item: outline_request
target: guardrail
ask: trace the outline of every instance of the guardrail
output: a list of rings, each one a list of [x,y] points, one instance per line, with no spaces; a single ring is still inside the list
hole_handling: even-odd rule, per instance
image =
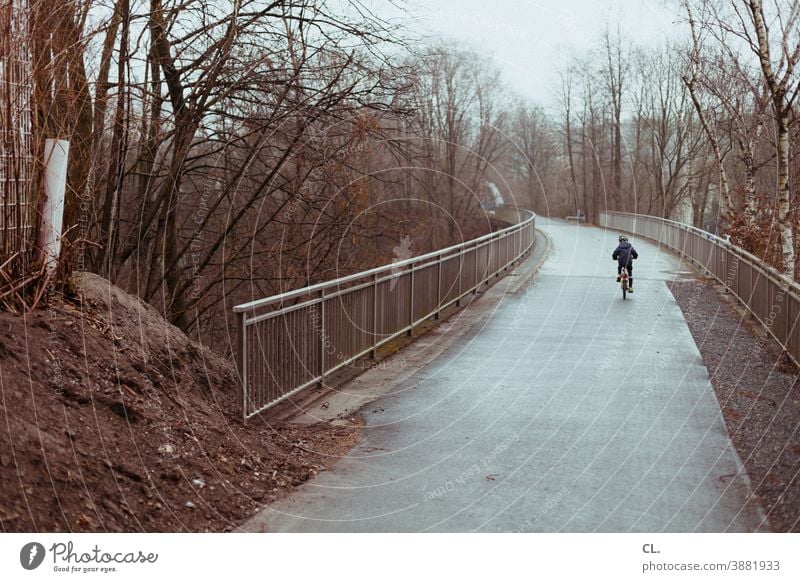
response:
[[[662,218],[625,213],[605,212],[600,215],[600,225],[627,232],[655,240],[689,259],[725,286],[761,323],[797,364],[800,360],[800,326],[796,326],[800,312],[800,284],[781,274],[765,264],[757,257],[716,236],[695,227]]]
[[[237,323],[237,365],[240,383],[240,405],[244,421],[308,387],[323,382],[327,375],[368,354],[374,356],[378,347],[412,330],[418,324],[431,317],[438,318],[441,310],[460,301],[529,252],[534,244],[535,215],[528,211],[514,212],[518,224],[473,240],[413,258],[234,307]]]

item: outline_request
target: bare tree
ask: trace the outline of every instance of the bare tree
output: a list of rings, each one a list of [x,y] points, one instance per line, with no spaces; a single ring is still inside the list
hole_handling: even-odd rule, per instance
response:
[[[547,194],[551,191],[549,184],[556,169],[555,164],[556,151],[553,136],[554,132],[546,115],[542,110],[524,101],[518,101],[514,110],[512,129],[515,147],[510,152],[514,160],[513,165],[519,172],[530,208],[539,212],[548,212]],[[583,205],[584,213],[587,207]]]
[[[689,57],[688,74],[684,74],[683,79],[691,98],[699,120],[716,158],[719,172],[719,188],[722,199],[723,214],[732,212],[734,208],[730,193],[730,188],[725,167],[723,153],[715,130],[710,124],[707,113],[701,101],[699,94],[698,85],[700,73],[700,59],[701,51],[699,34],[690,3],[686,0],[684,4],[687,12],[692,39],[692,46]]]
[[[604,73],[605,83],[611,110],[611,156],[612,198],[619,208],[622,201],[622,117],[623,102],[627,80],[628,54],[618,27],[614,36],[607,27],[603,34],[603,42],[605,54],[606,66]]]
[[[795,69],[800,55],[800,32],[798,25],[800,5],[797,1],[773,3],[769,15],[762,1],[731,0],[721,4],[700,4],[699,13],[696,3],[684,0],[693,42],[689,62],[690,71],[685,80],[704,128],[718,160],[726,212],[730,214],[729,222],[737,222],[736,205],[731,196],[720,139],[720,130],[726,130],[730,147],[737,149],[743,175],[741,211],[744,228],[753,231],[758,218],[755,206],[758,168],[765,162],[757,159],[758,147],[763,135],[768,107],[775,127],[774,157],[776,161],[775,184],[776,211],[775,218],[779,239],[778,265],[785,274],[795,277],[794,220],[791,205],[789,171],[792,154],[789,136],[794,117],[793,111],[800,85]],[[704,57],[700,41],[704,34],[714,41],[716,52],[707,50]],[[717,125],[712,128],[708,112],[719,109]],[[708,95],[713,106],[702,107],[702,93]],[[747,62],[748,51],[754,62]]]
[[[636,69],[642,86],[643,106],[641,112],[645,137],[638,142],[647,144],[648,154],[644,159],[651,182],[647,198],[639,203],[646,213],[669,217],[689,197],[689,165],[703,149],[703,132],[695,131],[694,114],[689,95],[684,89],[679,70],[674,64],[673,51],[663,50],[653,53],[640,53]]]
[[[410,98],[410,108],[416,112],[410,129],[417,137],[415,149],[416,162],[423,168],[417,173],[417,180],[432,203],[444,209],[448,217],[446,232],[434,232],[436,242],[453,239],[457,234],[458,224],[476,213],[487,176],[502,157],[508,147],[507,125],[510,106],[499,89],[499,71],[485,58],[451,44],[442,44],[428,49],[415,60],[415,87]]]
[[[777,13],[772,31],[777,33],[779,51],[775,51],[770,40],[770,31],[764,11],[763,4],[760,0],[751,0],[746,2],[751,18],[752,29],[744,31],[748,44],[758,58],[766,85],[770,94],[777,133],[777,166],[778,226],[781,242],[782,271],[794,278],[796,274],[793,223],[791,216],[789,170],[790,147],[789,142],[790,120],[794,103],[800,90],[800,79],[795,73],[795,68],[800,57],[800,1],[789,2],[788,13]]]

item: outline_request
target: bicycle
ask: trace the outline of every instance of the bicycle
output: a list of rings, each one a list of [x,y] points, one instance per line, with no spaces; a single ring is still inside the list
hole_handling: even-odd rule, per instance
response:
[[[623,267],[620,274],[620,280],[622,292],[623,300],[625,300],[629,289],[629,276],[627,267]]]

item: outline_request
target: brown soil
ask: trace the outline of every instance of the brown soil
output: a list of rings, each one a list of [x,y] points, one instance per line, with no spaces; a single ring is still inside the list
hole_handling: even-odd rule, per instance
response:
[[[354,417],[347,426],[273,424],[263,419],[242,424],[235,408],[235,373],[230,363],[185,336],[151,308],[96,276],[85,274],[76,280],[77,295],[28,316],[0,315],[0,531],[221,531],[235,528],[260,508],[290,493],[292,489],[331,465],[360,439],[361,419]]]
[[[672,292],[681,307],[710,375],[732,440],[748,471],[754,490],[766,512],[773,530],[781,532],[800,532],[800,394],[799,371],[788,359],[774,340],[765,338],[762,330],[721,297],[709,281],[682,281],[670,283]]]

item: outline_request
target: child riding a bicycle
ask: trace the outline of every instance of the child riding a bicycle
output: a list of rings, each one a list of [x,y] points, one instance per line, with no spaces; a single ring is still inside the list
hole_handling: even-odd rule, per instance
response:
[[[627,268],[628,276],[628,292],[633,293],[633,278],[632,274],[633,260],[638,258],[638,253],[630,243],[625,235],[620,235],[618,240],[619,242],[618,246],[614,251],[611,258],[618,261],[618,271],[617,282],[620,282],[623,267]]]

